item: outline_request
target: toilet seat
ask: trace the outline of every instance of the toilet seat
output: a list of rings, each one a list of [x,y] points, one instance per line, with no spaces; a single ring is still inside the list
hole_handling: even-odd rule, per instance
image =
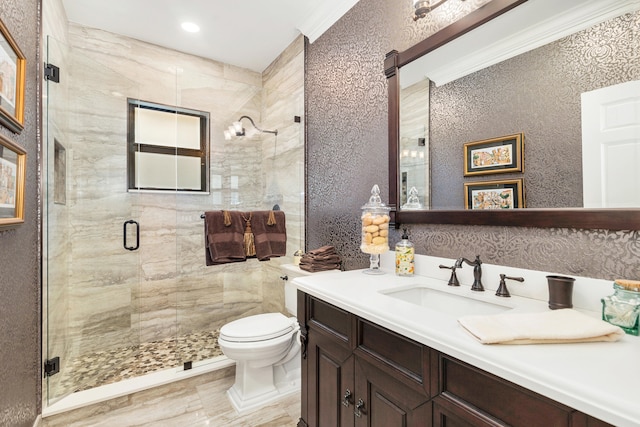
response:
[[[267,313],[250,316],[233,321],[224,325],[220,331],[220,339],[230,342],[253,342],[269,340],[289,334],[295,329],[296,323],[296,319],[287,317],[280,313]]]

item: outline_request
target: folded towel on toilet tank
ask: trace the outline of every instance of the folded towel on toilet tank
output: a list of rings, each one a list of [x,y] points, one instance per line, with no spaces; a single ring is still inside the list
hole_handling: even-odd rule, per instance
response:
[[[333,246],[327,245],[310,251],[303,255],[301,258],[299,267],[303,270],[310,272],[316,272],[336,269],[340,269],[342,262],[339,255]]]

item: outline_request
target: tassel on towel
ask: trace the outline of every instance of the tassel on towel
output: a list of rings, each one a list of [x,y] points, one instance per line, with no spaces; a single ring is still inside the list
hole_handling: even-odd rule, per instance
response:
[[[224,225],[228,227],[229,226],[231,225],[231,213],[228,211],[223,211],[223,213]]]
[[[244,235],[244,247],[246,256],[256,256],[255,239],[251,227],[252,212],[250,212],[248,218],[246,218],[243,213],[242,217],[246,224]]]
[[[274,212],[272,209],[269,213],[267,224],[267,225],[271,226],[276,225],[276,221]]]

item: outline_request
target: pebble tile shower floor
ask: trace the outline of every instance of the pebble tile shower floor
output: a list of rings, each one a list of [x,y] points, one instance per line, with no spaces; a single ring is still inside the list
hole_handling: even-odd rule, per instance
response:
[[[62,390],[82,391],[161,370],[182,366],[185,361],[197,362],[223,355],[218,344],[219,330],[212,332],[200,332],[174,338],[140,344],[135,346],[127,346],[107,351],[102,351],[84,355],[70,361],[64,372],[64,376],[60,381],[60,386]]]

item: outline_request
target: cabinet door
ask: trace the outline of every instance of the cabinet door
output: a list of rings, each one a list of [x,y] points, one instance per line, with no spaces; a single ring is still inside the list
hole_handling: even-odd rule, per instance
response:
[[[360,357],[356,356],[355,363],[355,377],[356,387],[355,400],[356,404],[355,413],[355,425],[359,427],[410,427],[414,426],[427,427],[432,425],[432,407],[427,394],[418,393],[411,387]]]
[[[307,353],[307,417],[306,421],[309,427],[343,427],[354,426],[354,406],[353,402],[354,382],[354,357],[351,350],[343,346],[333,338],[319,331],[310,329],[308,334]]]
[[[463,405],[447,398],[438,395],[433,401],[433,427],[500,427],[507,426],[498,420],[494,419],[489,416],[481,414],[474,410],[471,410]]]

